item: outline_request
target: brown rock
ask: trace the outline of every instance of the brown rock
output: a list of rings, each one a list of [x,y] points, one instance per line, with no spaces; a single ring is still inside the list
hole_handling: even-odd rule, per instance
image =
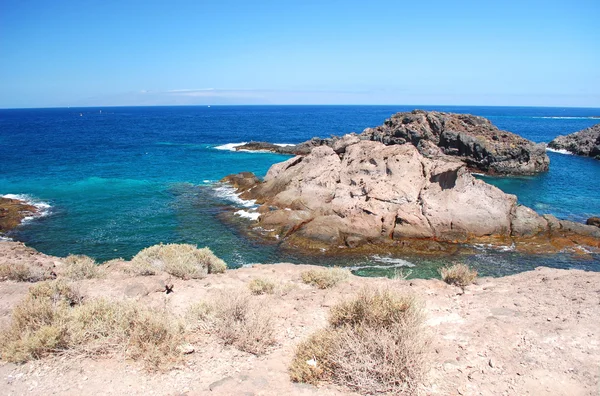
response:
[[[377,141],[356,140],[354,136],[348,136],[342,152],[326,145],[315,147],[309,155],[296,157],[272,166],[262,183],[255,184],[241,195],[246,199],[254,199],[263,206],[257,225],[290,246],[313,249],[385,245],[420,251],[448,251],[442,244],[469,243],[491,243],[504,245],[522,241],[524,250],[545,250],[551,235],[553,248],[558,250],[574,246],[578,243],[600,248],[600,230],[594,227],[558,220],[552,216],[541,216],[531,209],[517,204],[516,197],[473,177],[462,162],[448,161],[443,158],[427,158],[413,145],[386,145]]]
[[[587,218],[586,225],[594,226],[599,227],[600,227],[600,217],[592,217],[588,219]]]
[[[0,234],[8,232],[19,225],[25,217],[33,215],[37,213],[37,208],[17,199],[13,199],[0,197]]]

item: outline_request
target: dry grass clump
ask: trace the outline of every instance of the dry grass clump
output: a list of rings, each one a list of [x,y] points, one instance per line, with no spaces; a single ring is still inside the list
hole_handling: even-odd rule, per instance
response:
[[[193,305],[188,311],[187,318],[192,321],[198,327],[206,329],[221,339],[225,345],[231,345],[243,351],[257,355],[262,355],[275,343],[273,318],[268,308],[252,299],[249,294],[241,292],[221,293],[213,300]]]
[[[255,278],[250,281],[248,285],[251,293],[255,295],[271,294],[275,293],[276,286],[275,282],[269,279],[263,278]]]
[[[177,349],[183,339],[183,328],[176,319],[164,312],[157,311],[132,301],[111,301],[100,299],[83,302],[81,296],[65,282],[60,281],[42,283],[31,288],[26,298],[13,311],[11,327],[1,336],[0,350],[3,360],[13,362],[23,362],[44,357],[51,354],[69,354],[93,356],[122,353],[133,359],[142,360],[149,369],[158,369],[167,367],[178,359],[180,354]]]
[[[407,320],[412,320],[416,317],[420,317],[420,309],[417,305],[413,297],[398,294],[388,289],[362,289],[356,298],[340,302],[331,308],[329,319],[329,324],[334,327],[340,327],[346,325],[354,327],[388,328],[396,323],[402,323]]]
[[[137,254],[131,261],[131,271],[137,275],[154,275],[159,272],[164,271],[179,278],[186,279],[200,279],[205,277],[209,273],[223,273],[227,267],[224,261],[214,255],[209,248],[198,249],[195,245],[187,244],[159,244],[144,249]]]
[[[471,284],[476,279],[477,275],[477,271],[472,269],[465,264],[458,263],[451,266],[447,266],[440,269],[441,278],[445,282],[452,285],[458,286],[463,288]]]
[[[31,265],[20,263],[5,263],[0,265],[0,280],[9,280],[21,282],[37,282],[53,278],[51,271],[41,266]]]
[[[75,280],[90,279],[100,277],[100,270],[95,260],[85,255],[69,255],[64,259],[65,269],[64,275],[69,278]]]
[[[354,299],[340,303],[332,308],[328,327],[319,331],[298,346],[289,370],[292,381],[317,384],[323,381],[329,381],[349,388],[362,394],[387,393],[396,394],[414,394],[426,371],[426,354],[428,339],[424,334],[422,310],[413,298],[400,295],[386,289],[363,289]]]
[[[320,289],[325,289],[330,288],[347,279],[350,274],[349,270],[337,267],[332,268],[313,269],[301,272],[301,278],[303,282],[319,288]]]

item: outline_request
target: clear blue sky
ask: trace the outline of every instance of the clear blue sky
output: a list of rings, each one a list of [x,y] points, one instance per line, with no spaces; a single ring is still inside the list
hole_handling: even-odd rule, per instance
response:
[[[544,1],[516,0],[490,1],[340,1],[314,0],[124,1],[56,1],[0,0],[0,107],[31,107],[116,105],[221,104],[431,104],[575,106],[600,107],[600,0]]]

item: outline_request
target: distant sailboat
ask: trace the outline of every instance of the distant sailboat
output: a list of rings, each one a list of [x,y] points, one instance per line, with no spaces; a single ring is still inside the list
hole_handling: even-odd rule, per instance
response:
[[[82,113],[80,113],[80,118],[82,115]]]

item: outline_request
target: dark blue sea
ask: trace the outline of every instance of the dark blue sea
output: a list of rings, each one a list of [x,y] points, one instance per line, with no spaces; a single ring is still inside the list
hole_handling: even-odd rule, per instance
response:
[[[0,110],[0,195],[19,195],[39,205],[46,215],[29,220],[9,236],[48,254],[64,256],[70,253],[85,254],[102,261],[118,257],[129,258],[143,248],[161,242],[191,243],[209,247],[232,266],[254,263],[290,262],[348,266],[365,275],[390,274],[390,268],[410,266],[414,276],[435,276],[438,267],[450,261],[462,260],[476,267],[485,275],[501,275],[527,270],[541,265],[600,271],[599,255],[527,255],[478,247],[475,253],[456,257],[389,256],[384,252],[377,256],[349,257],[309,256],[282,250],[276,245],[248,239],[239,231],[251,221],[238,215],[237,224],[221,221],[223,212],[236,205],[243,211],[245,202],[238,201],[226,189],[216,188],[215,182],[231,172],[250,171],[263,176],[271,165],[288,158],[280,155],[229,151],[231,144],[254,140],[278,143],[297,143],[315,136],[324,137],[357,131],[380,124],[393,113],[417,108],[475,114],[486,117],[499,127],[538,142],[548,142],[558,135],[571,133],[599,122],[600,109],[581,108],[458,107],[432,106],[192,106],[188,107],[127,107]],[[505,178],[484,178],[506,192],[518,195],[520,202],[542,213],[550,213],[562,219],[582,221],[593,215],[600,215],[600,161],[550,152],[551,167],[548,173],[533,177]]]

